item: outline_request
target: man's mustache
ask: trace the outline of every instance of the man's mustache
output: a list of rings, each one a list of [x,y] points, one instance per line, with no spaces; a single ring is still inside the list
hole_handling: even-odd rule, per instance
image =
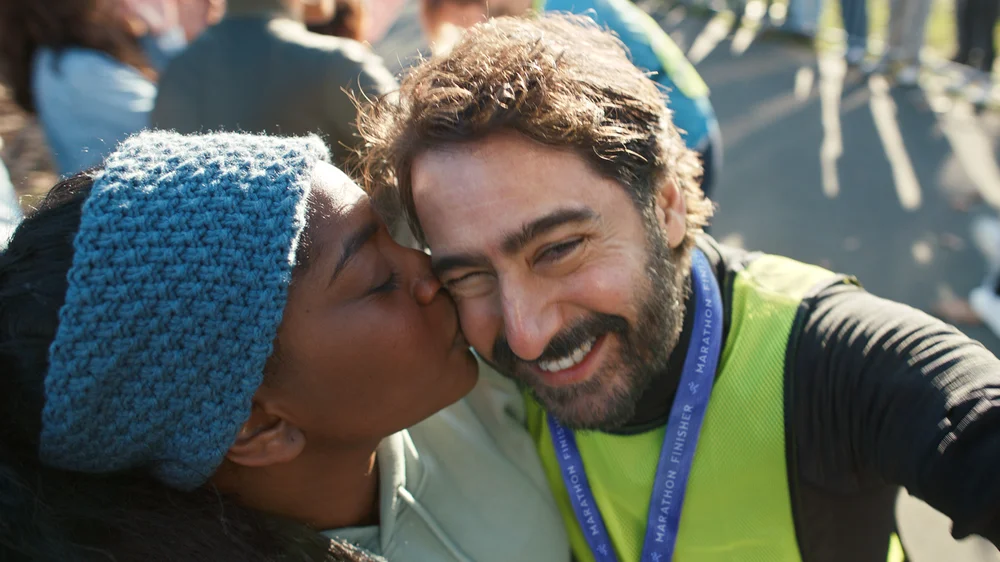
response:
[[[552,338],[539,358],[531,361],[520,358],[511,349],[503,333],[498,336],[492,348],[492,362],[503,372],[512,374],[519,365],[526,365],[543,361],[560,359],[569,355],[585,343],[596,337],[609,333],[613,333],[626,338],[629,331],[629,325],[626,319],[620,316],[601,313],[592,313],[585,318],[579,321],[572,326],[560,332]]]

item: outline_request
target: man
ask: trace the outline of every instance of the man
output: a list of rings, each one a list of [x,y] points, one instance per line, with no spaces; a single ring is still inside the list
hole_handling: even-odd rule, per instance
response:
[[[631,65],[618,41],[578,19],[546,18],[536,21],[500,18],[472,28],[450,54],[420,64],[402,83],[398,100],[384,99],[361,120],[368,148],[363,169],[375,188],[398,188],[419,238],[431,249],[434,268],[456,301],[466,338],[479,354],[524,387],[529,405],[528,424],[565,518],[577,560],[668,561],[882,561],[902,558],[894,533],[894,499],[900,485],[952,518],[956,538],[975,533],[1000,542],[1000,408],[992,408],[1000,388],[1000,362],[979,344],[920,311],[867,294],[851,279],[781,257],[749,253],[721,245],[699,232],[713,211],[697,188],[698,162],[681,141],[655,85]]]
[[[721,133],[709,96],[709,89],[685,54],[652,18],[630,0],[421,0],[421,20],[426,34],[436,51],[446,51],[460,35],[457,31],[493,16],[562,12],[586,15],[599,25],[615,33],[624,43],[633,64],[650,73],[651,77],[663,87],[675,124],[687,146],[698,153],[703,163],[702,190],[710,197],[722,165],[723,149]]]
[[[351,94],[360,98],[375,97],[396,89],[395,80],[380,58],[363,45],[352,40],[325,36],[308,32],[304,22],[328,21],[334,14],[334,0],[229,0],[224,20],[206,31],[180,55],[173,59],[159,80],[159,90],[150,119],[152,126],[187,133],[214,130],[240,131],[292,135],[318,133],[324,137],[336,163],[343,164],[357,143],[355,123],[356,111]]]

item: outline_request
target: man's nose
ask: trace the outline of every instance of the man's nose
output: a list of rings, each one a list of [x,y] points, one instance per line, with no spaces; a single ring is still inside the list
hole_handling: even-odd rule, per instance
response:
[[[531,361],[539,358],[560,328],[560,320],[556,306],[550,303],[543,297],[522,288],[506,287],[503,293],[503,309],[504,335],[511,350],[521,359]]]

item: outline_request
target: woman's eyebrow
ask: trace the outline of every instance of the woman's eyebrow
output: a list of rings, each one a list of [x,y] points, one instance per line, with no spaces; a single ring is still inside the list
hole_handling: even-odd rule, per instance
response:
[[[328,284],[329,287],[334,283],[340,274],[350,261],[369,240],[371,240],[380,229],[378,221],[372,220],[350,234],[344,241],[342,247],[342,252]]]

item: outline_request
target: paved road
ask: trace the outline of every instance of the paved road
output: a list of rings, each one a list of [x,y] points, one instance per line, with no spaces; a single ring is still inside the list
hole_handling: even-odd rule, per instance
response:
[[[711,88],[725,143],[725,167],[717,194],[718,208],[713,234],[722,240],[819,264],[857,276],[871,292],[929,311],[943,294],[966,295],[985,275],[983,260],[972,246],[967,229],[972,215],[996,213],[991,206],[982,203],[966,213],[949,204],[954,197],[977,193],[1000,209],[1000,172],[996,167],[1000,115],[981,116],[932,92],[893,90],[882,80],[864,80],[846,73],[836,57],[818,60],[810,48],[784,41],[754,38],[746,32],[728,40],[723,21],[689,17],[679,10],[655,15],[696,64]],[[972,540],[957,544],[948,537],[949,521],[918,501],[903,496],[899,509],[904,542],[916,562],[1000,560],[994,548]],[[378,48],[392,66],[405,67],[422,43],[412,1]],[[968,327],[966,331],[996,353],[1000,350],[1000,341],[983,327]]]

